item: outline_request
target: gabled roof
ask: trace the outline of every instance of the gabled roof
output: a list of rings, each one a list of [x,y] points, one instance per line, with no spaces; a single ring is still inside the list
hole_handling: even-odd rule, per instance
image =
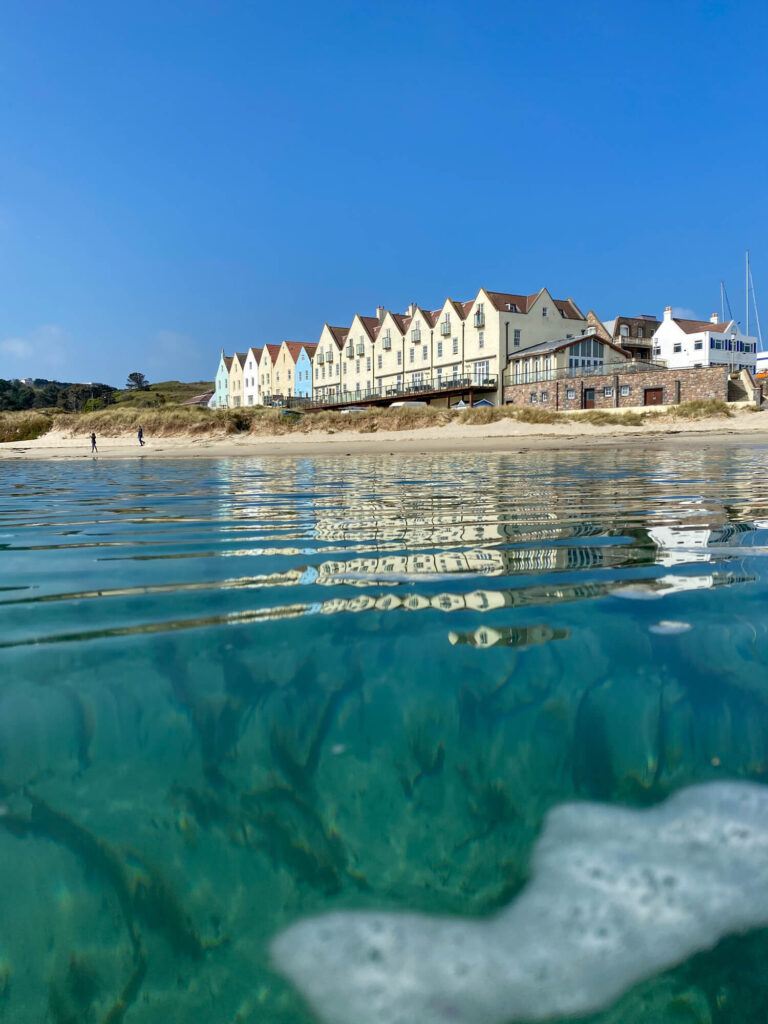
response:
[[[277,344],[267,344],[263,346],[263,350],[267,352],[270,356],[270,360],[274,363],[278,356],[280,351],[281,345]]]
[[[241,368],[245,367],[247,357],[247,353],[242,353],[236,352],[235,356]]]
[[[263,353],[263,347],[256,347],[252,346],[248,351],[253,354],[256,360],[257,365],[259,364]]]
[[[586,340],[596,340],[620,353],[627,359],[629,354],[619,345],[606,340],[596,331],[591,331],[587,333],[570,338],[547,341],[523,350],[516,351],[510,355],[510,359],[518,359],[532,355],[539,355],[543,353],[549,353],[572,346]]]
[[[707,331],[720,334],[725,333],[729,330],[734,321],[722,322],[714,323],[710,321],[705,321],[691,320],[672,317],[673,321],[677,324],[684,333],[689,334],[701,333]]]
[[[358,317],[372,341],[375,340],[379,332],[380,324],[377,317],[361,316],[358,313]]]
[[[182,406],[203,405],[207,405],[208,403],[215,393],[215,391],[208,391],[200,395],[199,395],[180,403]]]
[[[511,293],[492,292],[483,288],[497,311],[507,311],[509,306],[514,307],[508,311],[524,313],[528,313],[536,301],[545,289],[541,288],[539,292],[529,295],[522,295]],[[565,299],[551,299],[563,318],[585,320],[585,318],[572,298]]]
[[[390,314],[402,334],[404,335],[408,329],[412,318],[406,314],[396,314],[392,313]]]
[[[318,347],[318,343],[301,343],[301,347],[306,351],[309,358],[311,359],[314,355]]]
[[[232,364],[233,360],[233,357],[224,356],[223,359],[227,371],[231,371]]]
[[[349,332],[349,328],[343,327],[334,327],[327,324],[325,325],[332,335],[336,344],[339,349],[342,349],[345,341]]]
[[[306,343],[294,341],[289,341],[285,340],[279,348],[286,347],[294,364],[295,364],[300,356],[302,348],[304,348]]]

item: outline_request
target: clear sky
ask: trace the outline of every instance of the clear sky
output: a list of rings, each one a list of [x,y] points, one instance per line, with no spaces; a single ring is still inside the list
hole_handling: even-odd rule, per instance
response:
[[[316,341],[324,322],[343,325],[380,304],[399,312],[412,300],[428,307],[473,297],[479,288],[529,293],[543,286],[604,317],[661,312],[667,303],[703,318],[720,308],[720,280],[724,277],[736,319],[744,316],[744,250],[750,248],[757,292],[768,328],[768,5],[762,0],[534,0],[426,2],[188,0],[2,0],[0,30],[0,377],[39,376],[122,384],[128,371],[142,371],[151,379],[212,379],[222,346],[229,352],[284,339]]]

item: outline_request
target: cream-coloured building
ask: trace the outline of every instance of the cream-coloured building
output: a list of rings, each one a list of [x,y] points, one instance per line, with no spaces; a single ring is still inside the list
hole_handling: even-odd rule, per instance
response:
[[[416,388],[447,391],[446,402],[450,402],[449,389],[471,384],[495,388],[496,401],[501,393],[502,377],[510,357],[544,342],[581,336],[587,329],[586,318],[572,299],[554,299],[545,287],[533,295],[492,292],[481,288],[474,300],[458,302],[448,298],[439,310],[426,310],[412,303],[405,314],[395,314],[379,306],[376,317],[355,316],[349,329],[324,327],[314,361],[314,398],[331,400],[336,395],[349,402],[372,394],[386,396]]]
[[[244,370],[247,359],[247,353],[235,353],[232,359],[229,375],[229,407],[241,407],[244,403]]]
[[[260,400],[263,405],[265,401],[270,400],[274,393],[274,378],[273,369],[280,353],[281,346],[274,344],[265,344],[262,350],[262,354],[259,364],[259,374]]]
[[[273,363],[272,373],[273,379],[272,397],[280,397],[284,398],[296,396],[302,389],[303,382],[298,381],[297,376],[299,363],[302,349],[306,349],[311,361],[317,345],[293,341],[283,341],[279,347],[279,351]]]

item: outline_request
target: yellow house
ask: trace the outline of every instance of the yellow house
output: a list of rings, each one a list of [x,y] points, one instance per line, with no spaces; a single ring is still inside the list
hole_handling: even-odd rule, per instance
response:
[[[273,368],[276,361],[279,355],[281,346],[274,344],[266,344],[263,346],[261,358],[259,362],[259,381],[261,400],[262,403],[268,402],[275,393],[274,389]]]
[[[239,407],[244,405],[244,370],[247,358],[247,353],[235,353],[232,359],[229,375],[229,403],[230,407]]]

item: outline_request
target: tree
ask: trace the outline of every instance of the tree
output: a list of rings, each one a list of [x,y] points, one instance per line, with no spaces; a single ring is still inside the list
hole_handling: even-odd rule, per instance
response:
[[[126,383],[126,388],[129,390],[133,390],[144,391],[149,390],[150,386],[149,382],[143,373],[133,372],[128,375]]]

